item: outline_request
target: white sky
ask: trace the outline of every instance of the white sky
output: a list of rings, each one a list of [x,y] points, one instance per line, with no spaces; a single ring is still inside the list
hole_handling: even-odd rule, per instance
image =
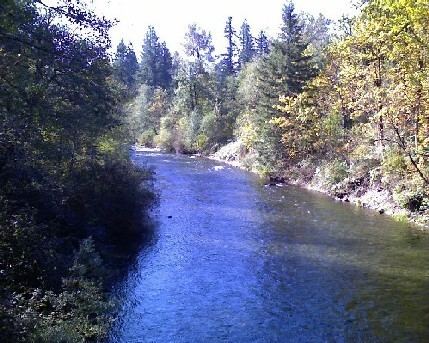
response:
[[[122,38],[127,42],[131,42],[139,57],[140,50],[147,27],[153,25],[158,35],[162,41],[166,41],[167,45],[171,51],[181,51],[185,33],[189,24],[194,23],[211,32],[216,49],[217,54],[222,53],[225,45],[223,30],[228,16],[233,16],[233,26],[238,30],[243,20],[247,19],[254,34],[263,29],[271,36],[276,36],[281,24],[281,10],[285,0],[151,0],[91,0],[94,4],[96,12],[110,18],[115,18],[120,21],[111,31],[112,44],[114,48]],[[352,12],[352,7],[349,0],[295,0],[296,11],[303,11],[316,15],[320,13],[331,19],[338,19],[343,14]]]

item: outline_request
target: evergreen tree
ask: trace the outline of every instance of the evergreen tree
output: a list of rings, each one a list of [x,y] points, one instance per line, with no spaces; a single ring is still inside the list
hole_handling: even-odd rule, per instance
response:
[[[164,41],[161,45],[161,58],[159,62],[159,83],[161,87],[162,88],[167,90],[171,88],[172,84],[173,66],[173,60],[170,52],[168,48],[167,47],[165,42]]]
[[[272,52],[263,59],[258,71],[259,85],[261,94],[257,110],[259,116],[258,121],[259,128],[261,135],[256,147],[261,156],[264,156],[263,164],[273,167],[282,163],[285,159],[281,145],[281,136],[277,126],[272,125],[271,120],[279,114],[276,108],[280,96],[288,96],[299,93],[303,88],[306,82],[315,76],[315,69],[312,64],[312,56],[306,53],[307,44],[303,38],[302,26],[294,10],[294,6],[290,1],[284,5],[282,15],[283,23],[281,31],[280,39],[273,44]]]
[[[254,39],[251,33],[250,26],[247,22],[246,20],[245,20],[242,25],[240,31],[240,49],[239,60],[240,68],[241,68],[247,63],[251,61],[255,54],[254,41]]]
[[[287,86],[286,95],[295,94],[300,92],[307,81],[315,76],[315,69],[312,63],[312,56],[306,53],[309,42],[304,38],[303,27],[296,13],[292,2],[287,2],[284,6],[282,16],[283,23],[280,36],[280,42],[275,45],[276,53],[284,56],[284,62],[282,67],[286,86]]]
[[[159,39],[157,35],[153,26],[149,26],[145,36],[142,48],[141,61],[141,67],[140,69],[142,82],[148,85],[153,86],[157,85],[157,66],[158,62],[157,59],[159,55]]]
[[[160,42],[155,30],[153,26],[149,26],[149,27],[144,40],[142,49],[141,66],[141,74],[142,82],[150,86],[167,89],[171,86],[172,78],[172,58],[165,42]]]
[[[257,38],[256,39],[256,52],[258,56],[263,56],[268,54],[270,50],[269,46],[269,42],[268,38],[265,33],[265,32],[261,30]]]
[[[113,65],[114,66],[116,78],[122,82],[130,89],[134,88],[136,83],[136,79],[137,73],[139,67],[135,53],[131,46],[126,46],[123,40],[118,44]]]
[[[224,70],[224,74],[231,75],[235,73],[236,62],[234,60],[236,53],[236,45],[234,41],[234,36],[237,34],[232,25],[232,17],[228,17],[228,19],[224,31],[225,37],[227,40],[227,53],[223,55],[224,57],[222,63]]]

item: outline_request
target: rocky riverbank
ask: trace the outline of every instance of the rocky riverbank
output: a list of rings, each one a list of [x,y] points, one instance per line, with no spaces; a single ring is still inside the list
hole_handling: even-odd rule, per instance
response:
[[[273,186],[285,183],[296,185],[308,189],[317,191],[328,195],[338,201],[349,202],[361,207],[371,209],[376,211],[382,215],[389,215],[400,221],[407,221],[418,225],[423,229],[429,230],[429,209],[421,210],[416,210],[412,208],[404,208],[396,201],[391,190],[380,182],[371,178],[371,171],[367,171],[363,173],[358,173],[354,175],[348,174],[345,178],[340,177],[336,178],[326,174],[326,166],[322,161],[318,166],[308,161],[304,161],[298,165],[280,172],[274,177],[269,178],[267,183]],[[214,154],[208,157],[211,159],[221,161],[236,167],[260,174],[261,169],[257,162],[257,156],[253,153],[247,152],[241,141],[235,141],[221,148]]]

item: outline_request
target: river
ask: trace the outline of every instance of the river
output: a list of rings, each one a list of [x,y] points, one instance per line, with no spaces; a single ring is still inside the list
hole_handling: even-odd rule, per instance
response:
[[[159,206],[152,212],[155,224],[153,238],[142,250],[127,276],[117,285],[115,292],[121,304],[120,312],[110,336],[110,342],[380,342],[429,342],[429,235],[415,228],[374,212],[343,203],[338,203],[323,195],[291,186],[267,188],[252,174],[206,159],[155,153],[135,153],[133,158],[137,164],[152,167],[156,173],[156,188],[160,195]]]

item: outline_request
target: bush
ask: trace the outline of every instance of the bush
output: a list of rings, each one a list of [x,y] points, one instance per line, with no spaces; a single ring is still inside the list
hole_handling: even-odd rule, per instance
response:
[[[393,190],[393,197],[397,204],[399,204],[403,208],[413,212],[425,211],[429,209],[429,194],[426,186],[423,181],[417,174],[412,177],[404,177],[397,181],[396,185]]]
[[[141,133],[138,139],[139,144],[146,147],[153,147],[154,145],[156,135],[154,130],[152,129],[144,131],[142,134]]]
[[[395,200],[399,203],[400,206],[412,212],[416,212],[423,211],[429,209],[429,196],[421,191],[415,192],[405,191],[400,192],[396,191],[394,195]]]
[[[90,161],[74,171],[69,181],[68,186],[70,193],[67,204],[82,224],[89,223],[92,227],[103,226],[108,234],[119,238],[123,238],[141,233],[140,222],[142,213],[146,210],[153,200],[153,194],[143,186],[143,182],[150,180],[151,174],[140,169],[125,160],[108,160],[101,163],[94,161]]]
[[[399,150],[395,149],[390,149],[385,152],[384,158],[382,162],[382,170],[385,175],[404,175],[407,169],[407,165],[406,160],[403,154]]]
[[[163,117],[161,120],[159,134],[154,138],[154,142],[157,147],[168,150],[172,150],[173,146],[173,135],[174,123],[171,117]]]
[[[194,125],[192,122],[192,118],[188,118],[184,116],[179,119],[178,122],[173,141],[173,145],[176,152],[194,152],[193,144],[196,133]]]
[[[1,329],[3,342],[87,342],[105,337],[111,323],[111,313],[114,308],[112,303],[104,292],[103,280],[106,275],[106,271],[103,267],[103,263],[96,250],[92,239],[86,239],[81,244],[79,249],[75,255],[73,265],[65,276],[59,289],[49,289],[46,284],[41,283],[39,287],[29,287],[23,283],[12,285],[15,289],[7,291],[3,288],[2,301],[0,308]],[[52,259],[48,254],[45,258]]]
[[[209,139],[205,134],[199,134],[196,138],[195,146],[198,151],[202,151],[205,150],[206,147]]]
[[[321,167],[319,171],[319,176],[323,184],[329,187],[331,187],[337,184],[346,179],[349,173],[348,171],[349,169],[346,162],[341,160],[335,159],[335,160],[328,162]]]

